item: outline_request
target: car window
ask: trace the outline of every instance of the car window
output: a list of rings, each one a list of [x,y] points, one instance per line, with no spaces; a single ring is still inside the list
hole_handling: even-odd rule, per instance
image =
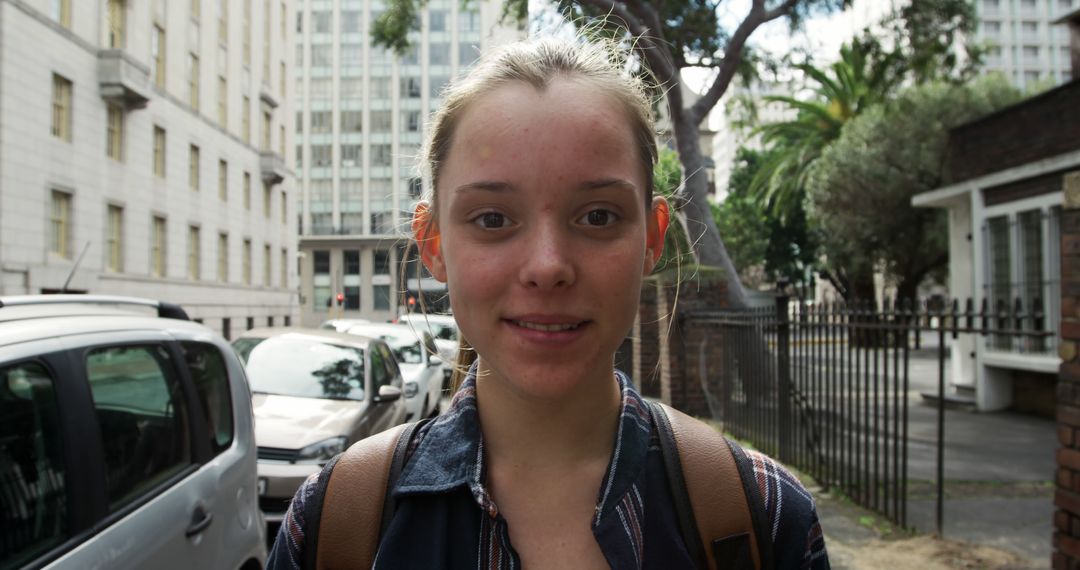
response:
[[[214,345],[198,342],[180,342],[204,415],[208,422],[210,446],[216,455],[231,445],[233,438],[233,418],[229,379],[225,361],[219,350]]]
[[[136,499],[190,464],[191,458],[186,405],[167,350],[162,345],[109,347],[90,350],[86,359],[87,373],[101,434],[105,457],[108,500],[113,511]]]
[[[383,363],[385,367],[387,378],[386,382],[397,387],[401,387],[402,383],[400,373],[397,365],[389,349],[386,345],[380,345],[379,348],[383,355]]]
[[[384,361],[387,357],[382,351],[378,349],[379,345],[372,343],[369,347],[369,352],[371,359],[373,388],[377,395],[379,387],[390,382],[390,376],[387,371]]]
[[[252,391],[259,393],[314,398],[364,400],[364,350],[355,347],[333,344],[310,338],[283,335],[268,338],[246,349],[248,339],[238,339],[234,344],[240,354],[246,354],[246,369]]]
[[[65,540],[70,532],[67,526],[66,478],[59,432],[59,418],[52,379],[44,367],[37,363],[29,362],[0,369],[0,528],[4,529],[0,541],[0,568],[17,568]]]
[[[419,364],[423,362],[421,345],[418,341],[410,344],[403,344],[396,346],[393,350],[393,354],[398,362],[406,364]]]
[[[439,354],[437,346],[435,345],[433,337],[430,334],[424,333],[423,336],[425,350],[426,350],[429,356],[436,356]]]
[[[247,363],[249,355],[256,346],[265,340],[264,338],[241,338],[233,341],[232,346],[238,355],[245,364]]]

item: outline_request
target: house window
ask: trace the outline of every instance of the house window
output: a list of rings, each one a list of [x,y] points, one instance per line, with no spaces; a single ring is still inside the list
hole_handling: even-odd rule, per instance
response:
[[[54,189],[51,193],[50,232],[50,252],[65,259],[70,257],[71,204],[72,200],[71,194]]]
[[[227,181],[228,177],[228,163],[224,160],[219,160],[218,181],[219,199],[223,201],[227,201],[228,195]]]
[[[263,284],[266,288],[271,286],[271,277],[272,273],[271,266],[271,246],[267,244],[268,245],[264,245]]]
[[[165,35],[165,30],[163,26],[159,24],[155,24],[152,29],[151,38],[151,75],[156,86],[160,88],[164,89],[165,85],[166,75],[165,50],[166,46]]]
[[[1060,318],[1060,268],[1059,257],[1060,225],[1060,206],[1047,206],[1025,209],[988,218],[984,227],[987,256],[985,297],[994,316],[991,328],[1058,331]],[[1054,337],[1045,338],[992,335],[989,341],[992,349],[1031,353],[1043,353],[1057,349]]]
[[[269,218],[271,214],[271,189],[270,185],[263,183],[263,205],[264,217]]]
[[[72,96],[73,86],[71,81],[57,74],[53,74],[52,105],[52,116],[51,131],[52,135],[69,142],[72,140]]]
[[[189,187],[195,191],[199,191],[200,187],[200,148],[196,145],[190,145],[189,150]]]
[[[280,273],[280,283],[283,288],[288,286],[288,279],[287,281],[288,273],[288,257],[286,248],[281,248],[281,261],[279,269]]]
[[[166,221],[164,217],[153,216],[152,221],[151,244],[151,255],[150,266],[152,275],[160,277],[165,276],[166,272],[166,241],[167,237],[166,230]]]
[[[251,178],[250,173],[244,171],[243,178],[243,205],[246,210],[251,210]]]
[[[287,193],[283,188],[280,195],[280,220],[283,225],[287,223],[287,208],[288,202],[287,197]]]
[[[108,31],[107,44],[110,49],[123,49],[125,45],[126,25],[126,13],[124,0],[108,0]]]
[[[163,128],[155,125],[153,135],[153,171],[156,176],[164,178],[166,171],[166,134]]]
[[[106,150],[107,156],[117,161],[123,161],[123,134],[124,112],[122,107],[110,103],[107,107],[107,127]]]
[[[187,274],[189,279],[198,281],[201,277],[200,238],[200,227],[193,225],[189,226],[188,239],[188,269]]]
[[[51,0],[51,15],[53,19],[66,28],[71,28],[71,0]]]
[[[250,286],[252,281],[252,243],[250,239],[245,239],[243,242],[243,257],[242,261],[243,279],[244,284]]]
[[[224,283],[228,281],[228,234],[223,232],[218,235],[217,266],[217,280]]]
[[[362,132],[362,111],[341,111],[341,129],[343,133]]]
[[[107,260],[107,270],[114,272],[123,272],[123,266],[122,241],[123,223],[123,208],[115,205],[109,205],[107,209],[107,233],[106,238]]]
[[[242,112],[241,135],[243,140],[246,144],[250,144],[251,140],[251,132],[250,124],[251,106],[250,99],[246,94],[243,98]]]

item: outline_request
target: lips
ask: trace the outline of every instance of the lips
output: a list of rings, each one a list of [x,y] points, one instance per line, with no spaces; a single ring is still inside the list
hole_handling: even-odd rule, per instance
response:
[[[578,337],[581,331],[590,321],[575,316],[565,315],[529,314],[527,315],[516,315],[504,319],[505,323],[529,339],[546,343],[553,342],[566,342]]]
[[[512,320],[511,322],[520,327],[543,332],[562,332],[577,329],[581,323],[553,324],[544,324],[518,320]]]

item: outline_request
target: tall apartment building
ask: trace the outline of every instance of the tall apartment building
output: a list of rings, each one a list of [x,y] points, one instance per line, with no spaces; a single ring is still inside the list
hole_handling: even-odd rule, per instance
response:
[[[0,295],[68,291],[141,296],[179,302],[191,316],[229,336],[254,326],[288,323],[300,316],[296,288],[296,214],[294,182],[284,157],[291,154],[290,80],[293,0],[0,0]]]
[[[979,26],[975,36],[975,41],[989,46],[985,61],[986,72],[1002,72],[1016,87],[1027,88],[1048,83],[1056,85],[1072,80],[1069,50],[1069,35],[1066,27],[1053,23],[1080,6],[1080,0],[976,0],[976,7],[979,19]]]
[[[415,169],[415,158],[421,145],[427,117],[438,107],[440,91],[448,81],[477,60],[481,50],[494,43],[524,36],[524,31],[500,25],[501,5],[497,0],[474,1],[465,9],[459,0],[430,0],[421,11],[421,28],[411,34],[412,48],[402,57],[370,42],[371,25],[385,9],[385,0],[297,0],[296,27],[296,170],[303,190],[300,234],[302,321],[311,326],[330,316],[361,316],[380,320],[397,316],[401,289],[398,270],[413,205],[419,199],[424,183]]]

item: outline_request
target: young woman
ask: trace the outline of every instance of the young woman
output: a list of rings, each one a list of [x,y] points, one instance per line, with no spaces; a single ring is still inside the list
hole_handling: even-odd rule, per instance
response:
[[[651,413],[627,377],[613,368],[614,353],[634,323],[642,283],[662,253],[669,209],[663,198],[653,196],[652,174],[657,152],[649,102],[640,84],[625,75],[612,46],[533,39],[489,53],[470,73],[449,87],[428,131],[425,162],[434,192],[416,210],[413,227],[422,260],[435,278],[447,283],[468,369],[448,412],[417,430],[393,494],[398,507],[379,544],[375,568],[693,568],[679,528]],[[777,568],[828,568],[812,497],[795,479],[767,457],[753,455],[766,506]],[[298,491],[271,554],[269,568],[299,568],[304,558],[304,532],[319,497],[315,476]]]

